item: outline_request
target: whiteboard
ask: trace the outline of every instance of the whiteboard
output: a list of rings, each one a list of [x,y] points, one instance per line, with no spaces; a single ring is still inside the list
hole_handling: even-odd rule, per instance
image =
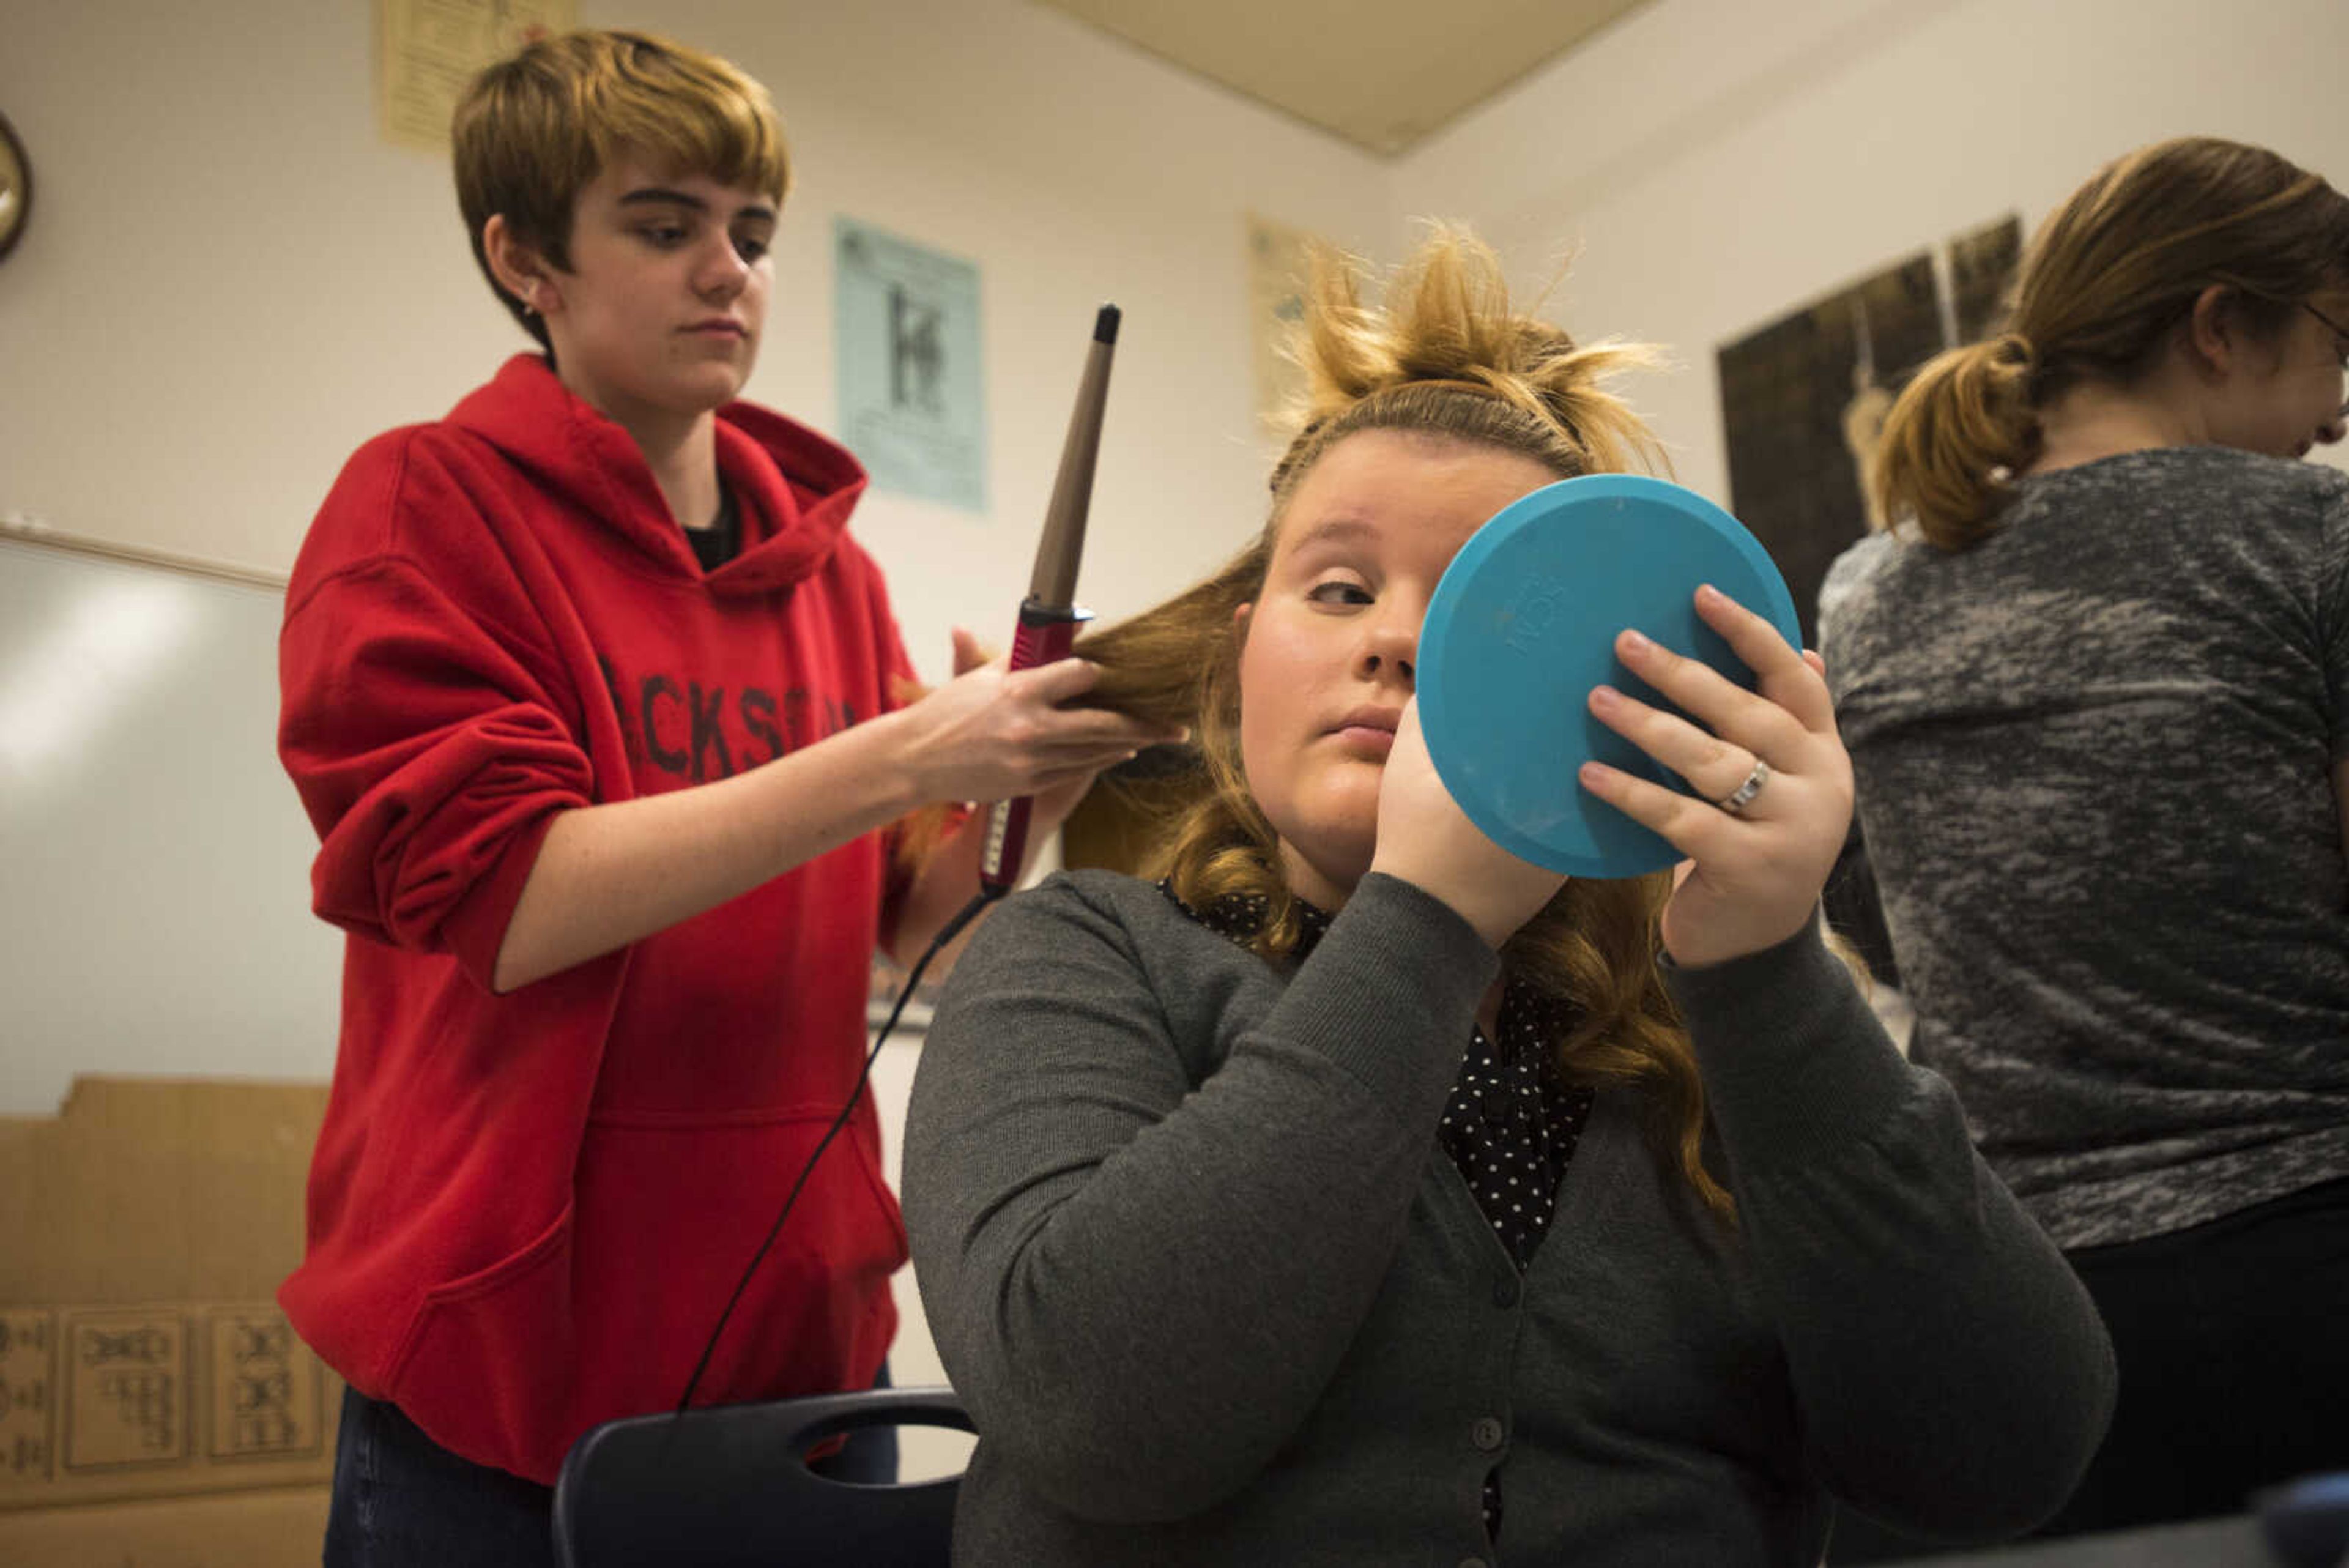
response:
[[[326,1079],[334,1066],[341,935],[309,913],[308,867],[316,840],[274,753],[282,584],[263,575],[0,532],[0,1114],[53,1115],[75,1073]]]

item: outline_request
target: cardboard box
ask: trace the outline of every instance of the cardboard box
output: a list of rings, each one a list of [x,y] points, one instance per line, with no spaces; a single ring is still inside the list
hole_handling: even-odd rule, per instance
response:
[[[0,1513],[0,1561],[14,1568],[318,1568],[329,1496],[325,1487],[298,1488]]]
[[[78,1078],[57,1118],[0,1118],[0,1559],[11,1563],[197,1563],[213,1556],[158,1557],[160,1548],[212,1552],[220,1542],[191,1532],[194,1519],[241,1541],[298,1519],[305,1561],[316,1562],[341,1393],[339,1382],[296,1337],[271,1298],[301,1254],[305,1171],[326,1102],[323,1084]],[[210,1509],[158,1510],[153,1501],[233,1493]]]

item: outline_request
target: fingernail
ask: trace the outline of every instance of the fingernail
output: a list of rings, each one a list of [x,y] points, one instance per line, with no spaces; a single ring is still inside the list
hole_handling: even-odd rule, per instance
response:
[[[1652,646],[1648,639],[1635,629],[1626,629],[1621,636],[1621,641],[1624,649],[1636,653],[1643,653],[1649,650]]]
[[[1590,694],[1591,706],[1596,711],[1603,712],[1614,711],[1621,701],[1620,693],[1609,686],[1602,684],[1593,689]]]
[[[1712,607],[1726,601],[1726,596],[1709,583],[1701,585],[1697,592],[1698,602]]]
[[[1602,764],[1592,761],[1586,761],[1578,767],[1578,778],[1585,787],[1596,790],[1604,785],[1609,771]]]

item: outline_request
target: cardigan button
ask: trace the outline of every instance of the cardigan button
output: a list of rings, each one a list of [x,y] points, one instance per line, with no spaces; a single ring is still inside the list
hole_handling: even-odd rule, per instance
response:
[[[1471,1439],[1475,1447],[1482,1451],[1492,1452],[1502,1447],[1506,1435],[1503,1424],[1496,1418],[1487,1417],[1477,1418],[1472,1426]]]
[[[1520,1293],[1518,1282],[1515,1278],[1506,1276],[1495,1276],[1492,1296],[1495,1306],[1506,1309],[1516,1307]]]

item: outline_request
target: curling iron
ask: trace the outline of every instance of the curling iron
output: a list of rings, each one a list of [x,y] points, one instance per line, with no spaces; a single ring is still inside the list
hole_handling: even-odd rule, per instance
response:
[[[1056,661],[1069,654],[1077,628],[1091,616],[1072,602],[1083,543],[1108,384],[1121,313],[1113,303],[1100,308],[1033,566],[1029,594],[1020,606],[1009,670],[1016,671]],[[979,870],[980,886],[988,898],[1002,897],[1018,878],[1026,844],[1031,803],[1026,796],[992,804]]]
[[[1022,603],[1009,669],[1014,671],[1055,661],[1068,654],[1077,628],[1091,616],[1073,604],[1120,311],[1113,304],[1100,307],[1027,596]],[[1029,826],[1030,800],[1021,796],[991,805],[979,874],[979,891],[936,935],[912,967],[889,1015],[874,1042],[851,1095],[801,1169],[770,1229],[747,1265],[702,1351],[675,1408],[679,1416],[688,1408],[731,1314],[780,1232],[818,1162],[846,1122],[864,1091],[874,1062],[932,959],[989,904],[1009,893],[1019,877]]]

